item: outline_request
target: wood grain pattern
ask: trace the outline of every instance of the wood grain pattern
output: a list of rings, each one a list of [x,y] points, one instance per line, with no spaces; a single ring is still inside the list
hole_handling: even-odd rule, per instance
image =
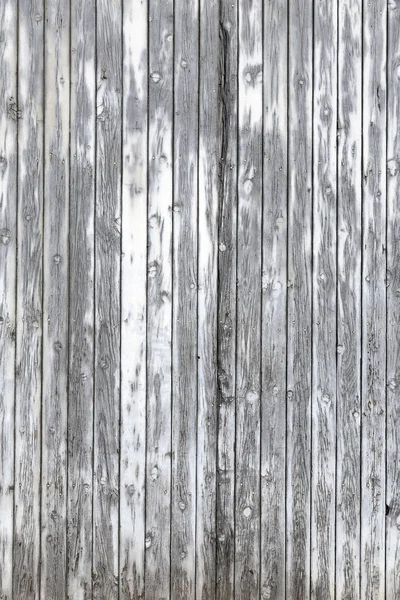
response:
[[[121,385],[120,480],[120,536],[119,541],[120,563],[120,598],[144,598],[145,572],[145,494],[146,440],[146,305],[147,295],[146,282],[147,260],[147,97],[147,25],[148,17],[146,4],[134,0],[123,3],[123,125],[122,218],[121,323]]]
[[[96,76],[97,87],[96,106],[97,113],[96,166],[95,258],[95,369],[94,432],[93,569],[93,598],[114,600],[119,597],[119,495],[120,491],[119,462],[120,434],[120,315],[121,223],[121,186],[122,42],[122,12],[120,0],[111,3],[105,0],[98,0],[96,16],[97,35]]]
[[[238,93],[238,129],[240,137],[238,157],[238,222],[237,245],[237,313],[236,380],[236,483],[235,508],[235,597],[246,599],[258,597],[260,588],[260,446],[261,358],[261,285],[262,251],[261,239],[262,223],[262,167],[263,161],[262,128],[263,101],[262,42],[262,3],[258,1],[250,2],[243,1],[239,6]]]
[[[362,240],[363,251],[362,272],[362,437],[361,494],[361,597],[373,600],[383,597],[385,589],[385,507],[386,409],[386,204],[386,8],[386,2],[377,2],[363,7],[363,196],[363,217]]]
[[[43,152],[44,92],[43,83],[44,67],[43,52],[44,30],[44,3],[21,0],[19,4],[18,61],[18,104],[15,108],[19,117],[18,134],[18,196],[17,253],[18,259],[17,280],[16,374],[15,433],[15,505],[13,577],[13,597],[17,600],[34,600],[39,599],[41,539],[40,532],[41,442],[42,359],[43,273]]]
[[[359,600],[360,596],[360,444],[361,398],[360,364],[361,358],[361,260],[362,140],[361,132],[362,108],[362,59],[361,55],[362,39],[361,1],[350,0],[339,4],[339,23],[344,24],[339,33],[338,56],[338,148],[337,175],[338,179],[337,196],[337,399],[337,462],[336,555],[336,594],[338,598]]]
[[[0,599],[12,600],[12,584],[14,505],[14,423],[16,324],[16,300],[15,293],[16,285],[17,231],[17,133],[18,127],[17,96],[17,16],[11,0],[0,5],[0,156],[0,340],[0,437],[1,441],[0,464],[0,512],[1,516],[0,535]]]
[[[173,51],[174,45],[173,30],[173,2],[150,2],[149,41],[149,160],[148,237],[148,298],[147,373],[148,377],[147,434],[146,522],[146,593],[149,597],[170,598],[171,496],[171,428],[172,296],[173,150]]]
[[[286,414],[286,334],[287,224],[287,88],[288,3],[284,0],[274,3],[265,3],[264,8],[264,64],[263,68],[264,104],[263,108],[264,124],[263,191],[264,196],[263,209],[262,330],[261,359],[262,363],[261,448],[261,599],[278,599],[285,597],[285,571],[282,567],[285,561],[285,529],[286,525],[285,500],[286,438],[285,434]]]
[[[313,74],[312,69],[312,50],[313,28],[311,3],[300,0],[289,7],[289,74],[288,197],[288,298],[287,317],[288,323],[287,356],[287,483],[286,508],[287,512],[286,595],[294,600],[310,597],[310,506],[311,464],[311,366],[312,258],[312,109]]]
[[[172,407],[172,487],[171,512],[171,599],[195,599],[196,529],[196,498],[197,402],[198,398],[197,379],[197,329],[198,307],[197,299],[198,275],[198,115],[199,3],[195,0],[190,6],[183,0],[176,0],[174,6],[174,147],[173,248],[173,361],[172,384],[173,388]]]

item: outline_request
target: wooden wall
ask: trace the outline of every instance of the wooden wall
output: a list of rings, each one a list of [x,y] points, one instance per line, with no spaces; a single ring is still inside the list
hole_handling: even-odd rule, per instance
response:
[[[400,1],[391,0],[0,0],[0,600],[400,600]]]

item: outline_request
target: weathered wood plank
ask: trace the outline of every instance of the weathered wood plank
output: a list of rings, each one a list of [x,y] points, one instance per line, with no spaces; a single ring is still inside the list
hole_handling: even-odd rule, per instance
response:
[[[147,216],[147,3],[136,0],[129,0],[124,2],[123,17],[123,162],[122,185],[122,239],[121,306],[121,429],[120,452],[121,459],[120,496],[120,598],[129,599],[144,597],[145,572],[145,473],[146,451],[146,322]]]
[[[237,371],[236,388],[236,471],[235,518],[235,597],[245,599],[258,598],[260,587],[260,462],[261,338],[262,197],[263,140],[262,135],[263,93],[262,50],[262,3],[258,0],[251,1],[243,0],[239,5],[238,114],[239,147],[238,154],[238,221],[237,246],[237,331],[236,364]]]
[[[264,4],[264,100],[263,113],[264,117],[263,208],[262,334],[261,475],[261,598],[279,600],[285,597],[285,505],[286,429],[286,342],[287,334],[286,311],[287,249],[287,84],[288,4],[286,0]]]
[[[362,110],[361,64],[362,33],[361,0],[347,0],[339,4],[338,83],[338,130],[337,245],[337,453],[336,562],[336,598],[358,600],[360,596],[360,447],[361,391],[360,371],[361,351],[361,205],[362,188],[361,177],[362,126],[361,122]]]
[[[171,492],[171,413],[172,315],[172,216],[173,194],[173,47],[173,1],[166,2],[150,2],[149,43],[149,180],[148,225],[149,244],[148,253],[148,356],[147,364],[148,386],[147,425],[146,530],[146,595],[157,598],[170,598]]]
[[[13,0],[5,0],[0,7],[0,193],[0,437],[1,441],[0,464],[0,513],[1,517],[0,534],[0,597],[4,600],[12,600],[12,585],[14,481],[14,412],[15,378],[16,281],[17,224],[17,128],[18,113],[17,104],[17,15]]]
[[[386,599],[400,597],[400,468],[400,441],[399,437],[400,417],[399,386],[400,382],[400,314],[399,307],[400,285],[400,174],[400,133],[399,129],[400,115],[400,41],[399,33],[400,21],[400,12],[396,3],[391,1],[388,5],[388,40],[387,63],[388,74],[387,121],[387,283],[387,431],[387,453],[386,546]]]
[[[196,466],[197,398],[197,298],[198,276],[197,236],[198,198],[198,98],[199,2],[195,0],[189,5],[185,0],[176,0],[174,20],[175,41],[174,48],[174,162],[173,235],[173,396],[172,423],[172,452],[171,597],[177,600],[192,600],[195,596]]]
[[[220,600],[233,597],[234,588],[235,472],[235,409],[236,387],[236,312],[237,200],[237,105],[238,7],[229,0],[220,0],[219,29],[220,42],[219,47],[219,136],[219,162],[218,253],[218,267],[217,366],[218,388],[217,392],[218,414],[217,469],[217,557],[217,582],[216,597]]]
[[[44,174],[43,301],[43,330],[42,417],[41,526],[41,597],[56,599],[66,598],[66,521],[67,463],[67,390],[68,368],[68,296],[69,156],[69,5],[61,0],[52,1],[45,2],[46,25],[45,30],[45,101]]]
[[[95,179],[95,115],[96,82],[95,65],[95,1],[73,0],[71,6],[71,120],[70,147],[70,186],[69,255],[70,277],[69,314],[68,476],[67,553],[67,592],[70,599],[89,600],[92,596],[92,562],[93,434],[94,346],[94,247]]]
[[[314,7],[313,69],[314,73],[313,96],[313,251],[312,372],[312,431],[311,546],[311,597],[320,600],[333,600],[335,581],[335,541],[336,433],[336,215],[337,194],[336,187],[337,67],[337,0],[320,0]]]
[[[15,502],[13,588],[13,597],[17,600],[33,600],[39,598],[40,576],[39,568],[40,554],[41,393],[42,359],[42,266],[43,232],[43,57],[44,11],[43,2],[19,1],[18,95],[17,115],[20,116],[18,135],[18,240],[16,357],[17,370],[15,416]]]
[[[95,371],[94,486],[93,514],[94,526],[93,570],[93,597],[110,600],[118,598],[119,590],[119,510],[120,364],[120,333],[121,193],[122,41],[121,1],[97,0],[97,32],[97,84],[96,197],[95,230]]]
[[[290,5],[289,16],[289,83],[288,220],[288,288],[287,393],[287,486],[286,491],[287,529],[287,557],[286,564],[287,580],[286,595],[293,600],[308,598],[310,594],[310,499],[311,451],[311,360],[312,250],[311,246],[312,238],[311,222],[312,208],[312,77],[312,40],[313,34],[312,3],[302,0]]]
[[[386,2],[380,1],[363,5],[363,219],[362,241],[363,249],[362,274],[362,446],[361,469],[361,597],[373,600],[383,598],[385,587],[385,458],[386,368],[386,130]]]
[[[197,424],[197,472],[196,567],[196,599],[215,600],[216,588],[216,488],[217,418],[217,297],[218,275],[218,209],[219,141],[218,137],[219,127],[218,101],[219,97],[219,6],[217,2],[211,3],[206,0],[201,0],[200,5],[199,131],[198,167],[199,171],[198,248],[198,409]]]

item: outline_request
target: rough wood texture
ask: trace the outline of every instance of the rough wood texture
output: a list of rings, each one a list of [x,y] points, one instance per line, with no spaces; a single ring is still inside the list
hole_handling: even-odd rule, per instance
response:
[[[399,180],[400,6],[398,0],[193,0],[1,0],[0,7],[0,480],[0,600],[236,600],[396,600],[400,597],[399,354]]]
[[[360,467],[361,383],[360,379],[361,341],[361,208],[362,184],[361,165],[362,139],[361,132],[362,98],[361,80],[362,72],[361,54],[362,42],[361,0],[349,0],[339,4],[338,87],[338,102],[337,207],[337,439],[336,578],[336,594],[338,598],[357,600],[360,596]]]
[[[16,278],[17,237],[17,120],[17,14],[13,7],[13,0],[2,2],[0,9],[0,197],[0,378],[0,437],[1,441],[0,460],[0,513],[1,517],[0,534],[0,599],[5,600],[12,600],[13,527],[14,485],[14,412],[15,378]]]

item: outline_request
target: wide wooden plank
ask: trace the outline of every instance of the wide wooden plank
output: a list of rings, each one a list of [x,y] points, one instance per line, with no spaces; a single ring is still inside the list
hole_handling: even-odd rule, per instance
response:
[[[217,343],[217,375],[218,379],[217,400],[218,407],[217,472],[216,490],[217,496],[217,552],[216,597],[220,600],[232,597],[234,589],[235,473],[235,409],[236,387],[236,296],[237,216],[237,108],[238,7],[229,0],[220,0],[219,31],[219,118],[219,176],[218,238]]]
[[[400,25],[400,13],[395,3],[388,4],[387,77],[388,88],[387,105],[387,277],[387,425],[387,453],[386,532],[386,598],[400,597],[400,441],[399,437],[400,417],[399,386],[400,382],[400,312],[399,308],[400,282],[400,157],[400,133],[398,125],[400,117],[400,38],[398,33]]]
[[[16,355],[15,452],[15,505],[13,583],[13,597],[17,600],[32,600],[39,598],[40,576],[39,568],[40,556],[41,423],[42,361],[42,273],[43,226],[43,66],[44,5],[42,1],[19,0],[18,65],[18,104],[17,113],[20,117],[18,131],[18,221],[17,238],[18,242]]]
[[[362,194],[361,173],[362,131],[361,118],[362,114],[361,61],[362,35],[361,0],[347,0],[339,4],[338,83],[338,108],[337,219],[337,489],[336,526],[336,597],[358,600],[360,596],[360,447],[361,391],[360,371],[361,351],[361,198]]]
[[[93,511],[94,538],[93,543],[93,598],[111,600],[119,597],[119,510],[120,374],[120,282],[121,256],[121,185],[122,47],[122,10],[120,1],[110,3],[106,0],[98,0],[96,13],[97,39],[96,53],[97,79],[96,176],[95,250],[95,347],[94,488]]]
[[[121,458],[120,495],[120,598],[139,598],[144,596],[145,544],[145,472],[146,450],[146,290],[147,226],[147,16],[147,3],[134,0],[124,2],[123,19],[123,141],[122,207],[121,336],[121,423],[120,454]]]
[[[243,0],[239,5],[238,94],[238,194],[237,281],[236,412],[236,482],[235,507],[235,597],[245,599],[258,598],[260,587],[260,464],[261,336],[262,198],[263,141],[262,136],[263,95],[262,48],[262,3],[258,0],[251,1]]]
[[[12,600],[12,589],[14,480],[14,408],[15,384],[16,276],[17,230],[17,123],[18,119],[17,96],[17,14],[12,0],[3,1],[0,7],[0,186],[0,437],[1,441],[0,462],[0,513],[1,517],[0,534],[0,599]]]
[[[310,597],[310,496],[311,462],[311,364],[312,246],[311,218],[312,214],[312,43],[313,36],[312,4],[305,0],[300,0],[289,7],[289,78],[288,195],[288,269],[287,311],[288,327],[287,352],[287,478],[286,497],[287,525],[286,529],[287,545],[286,571],[287,575],[286,596],[294,600]]]
[[[42,493],[41,508],[41,533],[42,537],[41,554],[41,597],[56,599],[66,598],[66,557],[67,425],[68,334],[68,253],[69,177],[69,5],[61,0],[46,2],[45,9],[46,18],[45,39],[45,108],[44,167],[43,310],[43,341],[42,406],[43,416],[41,488]]]
[[[206,0],[201,0],[200,7],[199,125],[198,160],[199,199],[198,216],[198,403],[197,430],[197,470],[196,567],[196,599],[215,599],[216,590],[216,501],[217,395],[217,296],[218,274],[218,210],[219,140],[218,136],[219,126],[218,100],[219,96],[219,3],[210,3]]]
[[[69,306],[69,368],[68,391],[68,451],[67,562],[67,592],[70,598],[80,600],[92,598],[92,549],[93,447],[94,337],[94,230],[95,195],[95,131],[96,103],[95,44],[95,0],[72,0],[71,5],[71,93],[70,171],[69,264],[70,275]]]
[[[170,598],[171,495],[171,430],[172,296],[172,216],[173,194],[173,47],[173,1],[160,3],[151,0],[149,7],[149,182],[148,215],[148,342],[147,365],[148,387],[147,422],[146,525],[146,593],[150,597]]]
[[[386,177],[386,35],[387,3],[381,0],[363,6],[363,217],[362,240],[363,250],[362,273],[362,446],[361,469],[361,597],[373,600],[383,597],[385,588],[385,523],[386,393]]]
[[[173,360],[172,385],[173,389],[172,426],[172,469],[171,574],[171,598],[178,600],[190,600],[195,598],[196,500],[197,374],[197,291],[198,283],[197,228],[198,206],[198,94],[199,2],[195,0],[189,5],[185,0],[175,0],[174,29],[174,155],[173,244]]]
[[[262,298],[262,352],[261,457],[261,598],[280,599],[285,597],[285,519],[286,421],[286,342],[287,334],[286,311],[287,247],[287,84],[288,4],[286,0],[264,4],[264,98],[263,115],[264,119],[263,206],[263,224],[262,239],[263,243]]]
[[[311,597],[316,599],[333,600],[335,581],[335,512],[336,456],[336,218],[337,193],[336,186],[337,67],[337,0],[323,0],[316,4],[314,12],[313,85],[313,268],[312,361],[312,425],[311,554]]]

